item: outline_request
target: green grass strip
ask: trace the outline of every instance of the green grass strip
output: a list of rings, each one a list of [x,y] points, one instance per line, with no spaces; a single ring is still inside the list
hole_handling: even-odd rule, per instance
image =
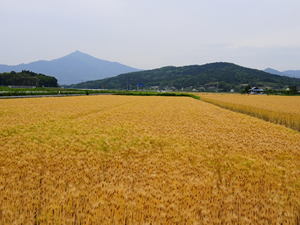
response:
[[[167,96],[184,97],[190,97],[195,99],[200,100],[200,97],[193,94],[183,93],[165,92],[141,92],[123,91],[119,91],[114,94],[116,95],[123,95],[140,96]]]

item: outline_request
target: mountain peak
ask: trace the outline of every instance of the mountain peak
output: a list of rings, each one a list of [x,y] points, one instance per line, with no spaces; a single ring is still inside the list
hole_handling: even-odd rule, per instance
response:
[[[81,52],[80,51],[77,50],[74,52],[70,54],[86,54]]]
[[[67,84],[78,83],[84,80],[94,80],[106,78],[119,75],[119,74],[131,72],[135,71],[139,71],[139,69],[133,68],[119,63],[115,63],[97,58],[77,50],[69,54],[60,58],[49,61],[42,60],[34,62],[27,64],[23,64],[14,66],[0,65],[0,73],[5,72],[16,71],[29,70],[38,73],[40,73],[56,77],[59,84]]]
[[[73,55],[77,56],[82,55],[88,55],[88,54],[81,52],[77,50],[67,55],[68,56]]]

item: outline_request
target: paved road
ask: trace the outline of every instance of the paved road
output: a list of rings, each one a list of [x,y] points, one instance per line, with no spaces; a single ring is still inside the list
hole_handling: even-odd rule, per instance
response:
[[[34,98],[51,97],[63,97],[80,96],[84,96],[87,94],[59,94],[57,95],[32,95],[16,96],[0,96],[0,99],[11,99],[28,98]],[[114,95],[111,93],[91,93],[88,95]]]

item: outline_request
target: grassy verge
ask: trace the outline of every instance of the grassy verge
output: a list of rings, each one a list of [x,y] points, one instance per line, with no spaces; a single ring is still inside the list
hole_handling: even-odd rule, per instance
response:
[[[7,87],[0,87],[0,96],[19,96],[40,95],[84,95],[95,94],[108,93],[118,95],[144,96],[168,96],[185,97],[189,97],[200,100],[200,97],[193,94],[185,93],[163,92],[144,92],[140,91],[140,92],[127,91],[105,90],[82,90],[74,89],[52,88],[46,88],[24,89],[20,88],[16,89],[12,89]]]
[[[14,89],[2,87],[0,89],[0,96],[19,96],[38,95],[71,95],[75,94],[84,95],[94,94],[101,93],[116,93],[116,91],[110,90],[84,90],[72,89],[52,88],[42,88],[28,89],[24,89],[20,88]]]
[[[119,91],[114,94],[116,95],[123,95],[140,96],[168,96],[185,97],[189,97],[200,100],[200,97],[193,94],[186,93],[182,93],[166,92],[165,93],[161,92],[141,92],[123,91]]]

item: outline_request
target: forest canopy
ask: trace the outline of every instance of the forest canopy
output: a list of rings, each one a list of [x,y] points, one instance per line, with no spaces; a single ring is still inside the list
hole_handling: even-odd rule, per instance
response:
[[[15,72],[15,71],[0,73],[0,85],[5,86],[10,86],[8,85],[17,86],[27,86],[46,87],[58,87],[58,83],[56,78],[51,76],[49,76],[42,74],[38,74],[31,71],[23,70],[20,72]]]
[[[271,87],[280,87],[294,85],[300,85],[300,79],[271,74],[260,70],[252,69],[236,65],[232,63],[219,62],[217,63],[213,63],[202,65],[194,65],[179,67],[171,66],[150,70],[134,72],[123,74],[113,77],[100,80],[90,81],[68,86],[74,88],[101,88],[103,84],[105,89],[130,89],[136,87],[140,82],[145,87],[157,86],[162,87],[174,87],[178,89],[194,86],[194,88],[216,86],[218,85],[219,91],[228,91],[233,87],[236,91],[244,85]]]

